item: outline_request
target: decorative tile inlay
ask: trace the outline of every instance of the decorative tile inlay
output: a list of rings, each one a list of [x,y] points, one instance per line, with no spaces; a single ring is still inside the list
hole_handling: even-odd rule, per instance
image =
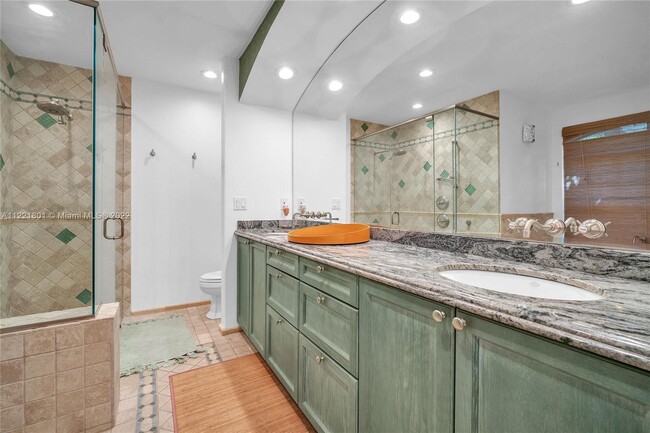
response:
[[[52,116],[47,113],[45,113],[42,115],[35,119],[40,125],[47,129],[48,128],[57,123],[57,122]]]
[[[5,163],[4,159],[0,153],[0,172],[5,165]]]
[[[465,189],[465,191],[468,195],[472,196],[475,193],[476,189],[470,182],[470,186],[469,184]]]
[[[66,244],[73,240],[76,236],[74,233],[67,229],[64,229],[56,235],[56,238],[60,240],[62,242]]]
[[[381,155],[377,158],[382,162],[386,159],[384,155],[385,154],[379,154]]]
[[[427,122],[427,127],[432,130],[433,130],[434,126],[434,122],[435,121],[431,120]]]
[[[364,174],[368,174],[366,173],[370,170],[364,165],[361,169],[361,170]]]
[[[93,151],[93,145],[92,143],[86,147],[87,150],[92,153]]]
[[[391,134],[391,138],[396,139],[398,135],[397,131],[394,130]]]
[[[428,172],[431,169],[432,165],[427,161],[424,165],[424,167],[423,165],[424,170]]]
[[[378,224],[380,222],[376,217],[373,221],[373,223]]]
[[[400,180],[399,183],[400,188],[404,188],[405,184],[406,183],[402,180]]]
[[[445,170],[444,170],[440,173],[440,177],[444,179],[450,178],[449,177],[449,173]]]
[[[369,128],[368,124],[364,122],[361,126],[361,128],[365,133]]]
[[[15,72],[12,63],[8,63],[7,68],[9,76],[9,78],[12,78],[15,74]]]
[[[79,301],[86,305],[90,302],[92,298],[92,294],[89,290],[85,288],[82,292],[79,293],[76,297]]]

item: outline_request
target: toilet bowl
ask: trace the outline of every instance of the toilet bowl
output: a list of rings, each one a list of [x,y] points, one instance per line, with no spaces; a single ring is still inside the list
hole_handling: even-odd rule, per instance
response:
[[[200,278],[199,285],[201,290],[211,298],[211,304],[210,309],[206,316],[209,319],[217,319],[221,317],[221,288],[222,284],[221,277],[221,270],[204,274]]]

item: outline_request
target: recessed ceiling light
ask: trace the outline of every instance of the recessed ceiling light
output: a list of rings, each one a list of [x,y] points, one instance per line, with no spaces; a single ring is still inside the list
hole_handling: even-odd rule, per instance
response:
[[[330,91],[338,91],[342,89],[343,85],[343,84],[341,81],[337,80],[333,80],[329,82],[328,87]]]
[[[423,78],[432,76],[433,75],[433,71],[429,69],[423,69],[419,74],[419,76]]]
[[[286,80],[291,79],[294,75],[294,71],[292,68],[288,67],[285,66],[277,70],[277,74],[281,79]]]
[[[423,107],[423,105],[419,103],[415,103],[412,107],[414,109],[419,109]]]
[[[417,11],[413,10],[408,10],[404,12],[403,12],[401,16],[400,17],[400,21],[404,24],[410,25],[418,21],[420,17],[420,15]]]
[[[589,1],[590,0],[571,0],[571,3],[575,5],[577,5],[585,3]]]
[[[29,8],[34,12],[40,15],[47,17],[51,17],[54,15],[52,11],[46,7],[42,5],[36,4],[29,4]]]
[[[218,76],[216,72],[209,70],[204,70],[200,73],[205,77],[210,79],[214,79]]]

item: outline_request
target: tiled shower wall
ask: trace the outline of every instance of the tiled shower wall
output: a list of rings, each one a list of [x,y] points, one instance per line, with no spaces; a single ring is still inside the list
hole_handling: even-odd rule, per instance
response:
[[[436,115],[433,119],[420,119],[370,137],[366,142],[352,142],[352,169],[353,217],[355,221],[390,226],[398,220],[390,217],[393,211],[399,212],[399,224],[393,226],[424,231],[451,232],[453,228],[453,184],[448,181],[453,174],[452,155],[453,141],[457,139],[458,171],[457,206],[457,232],[498,234],[499,230],[499,196],[498,121],[462,110],[451,110]],[[458,105],[499,117],[499,92],[493,92]],[[447,209],[439,209],[434,201],[439,197],[446,197],[450,203]],[[436,220],[442,215],[446,215],[451,221],[447,227],[441,227]],[[351,121],[351,126],[357,124],[370,126],[370,122]],[[396,154],[395,150],[406,151],[402,155]]]
[[[2,130],[0,148],[0,191],[2,195],[0,211],[14,219],[3,219],[0,224],[2,238],[0,264],[1,277],[0,296],[2,303],[0,318],[12,317],[87,306],[92,302],[92,219],[67,220],[56,216],[57,211],[78,214],[92,212],[92,74],[90,70],[17,56],[4,44],[0,42],[0,80],[2,103]],[[74,120],[65,125],[58,124],[55,118],[39,110],[35,102],[55,97],[70,105]],[[118,138],[125,137],[124,143],[130,145],[130,116],[118,116]],[[45,218],[15,219],[16,214],[21,212],[36,212],[48,214]],[[118,167],[130,166],[130,156],[127,162],[118,152]],[[117,274],[123,277],[122,260],[118,260]],[[124,201],[118,184],[118,201],[121,207]],[[124,297],[125,291],[122,287],[117,290]],[[123,144],[118,142],[118,150]]]

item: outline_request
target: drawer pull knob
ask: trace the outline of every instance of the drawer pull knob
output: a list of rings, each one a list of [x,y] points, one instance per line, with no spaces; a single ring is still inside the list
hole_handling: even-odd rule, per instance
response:
[[[434,321],[439,323],[443,321],[446,317],[446,313],[443,312],[439,310],[434,310],[432,314],[433,319]]]
[[[317,273],[321,273],[325,271],[325,268],[322,266],[318,265],[316,268]]]
[[[282,319],[277,319],[276,321],[276,325],[280,325],[278,324],[282,323]]]
[[[462,331],[467,325],[467,321],[464,319],[458,317],[454,317],[452,320],[452,325],[454,329],[458,331]]]
[[[275,250],[274,253],[276,256],[279,255],[281,255],[282,251],[278,250]]]
[[[324,357],[322,356],[316,356],[315,359],[318,364],[320,364],[324,359]]]
[[[325,297],[317,296],[316,300],[317,304],[323,304],[321,303],[325,302]]]
[[[278,279],[282,278],[282,275],[281,274],[277,274],[276,276],[275,274],[276,279]]]

